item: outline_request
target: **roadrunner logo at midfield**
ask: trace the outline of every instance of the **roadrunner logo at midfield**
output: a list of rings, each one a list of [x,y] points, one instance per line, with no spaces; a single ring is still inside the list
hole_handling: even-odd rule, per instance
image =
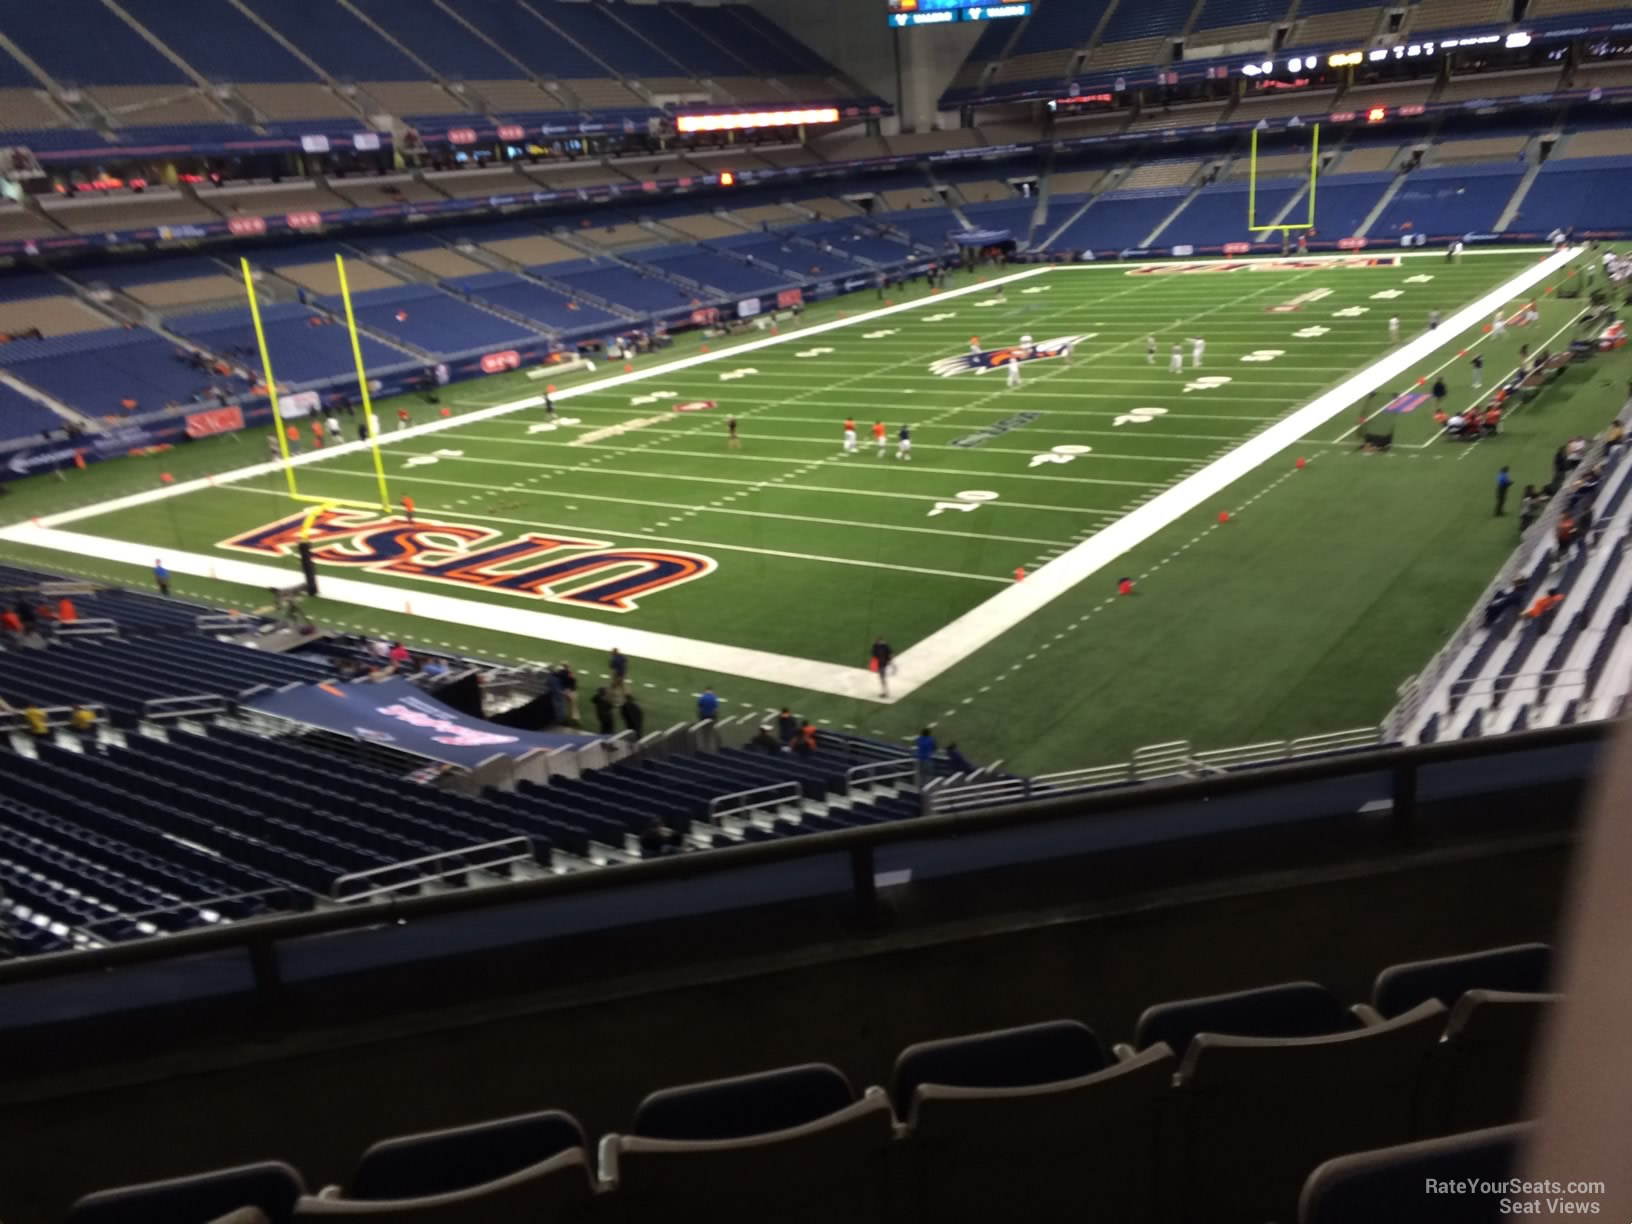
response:
[[[315,563],[499,592],[617,613],[635,612],[638,599],[712,573],[718,566],[712,558],[690,553],[612,547],[610,542],[528,533],[507,542],[496,529],[426,519],[385,516],[362,510],[326,509],[314,517],[307,537]],[[220,542],[219,548],[262,555],[289,556],[296,553],[306,515],[298,512],[269,525]]]
[[[1001,369],[1011,361],[1020,362],[1062,357],[1079,343],[1094,337],[1097,333],[1061,337],[1025,345],[1019,345],[963,354],[938,360],[928,367],[931,372],[944,378],[970,371],[980,374],[992,369]]]

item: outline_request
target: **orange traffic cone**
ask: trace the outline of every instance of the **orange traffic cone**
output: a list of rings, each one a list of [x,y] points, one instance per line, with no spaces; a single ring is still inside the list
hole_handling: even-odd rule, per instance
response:
[[[1015,571],[1015,581],[1020,582],[1024,580],[1026,576],[1026,571],[1024,566],[1018,566]]]
[[[1230,522],[1230,512],[1226,510],[1220,510],[1218,517],[1218,523],[1223,524]]]

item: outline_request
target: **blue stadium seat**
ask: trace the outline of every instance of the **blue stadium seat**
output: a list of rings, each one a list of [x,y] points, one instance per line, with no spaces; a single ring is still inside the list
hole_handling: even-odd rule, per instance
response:
[[[887,1157],[893,1142],[892,1112],[883,1091],[871,1088],[858,1100],[844,1077],[830,1066],[809,1065],[662,1091],[647,1098],[638,1108],[631,1134],[608,1136],[602,1143],[604,1169],[615,1179],[622,1206],[634,1218],[660,1217],[675,1224],[745,1224],[766,1219],[767,1205],[774,1203],[774,1218],[786,1224],[831,1224],[832,1220],[883,1221],[888,1207]]]
[[[1491,231],[1528,168],[1522,161],[1493,164],[1482,164],[1433,167],[1412,172],[1370,229],[1369,236],[1386,239],[1409,233],[1434,238],[1459,237],[1467,232]]]
[[[931,1085],[973,1089],[1024,1088],[1076,1079],[1102,1071],[1112,1064],[1112,1059],[1092,1031],[1077,1021],[1054,1021],[969,1036],[922,1043],[908,1048],[897,1057],[889,1090],[898,1117],[908,1117],[920,1085]]]
[[[1183,28],[1191,7],[1191,0],[1146,0],[1146,2],[1132,5],[1120,4],[1115,8],[1100,34],[1099,43],[1104,44],[1169,34]]]
[[[1624,205],[1632,185],[1632,157],[1592,157],[1549,161],[1543,164],[1537,178],[1524,198],[1515,225],[1523,229],[1548,230],[1555,226],[1572,227],[1584,231],[1619,227],[1625,219]]]
[[[62,429],[65,422],[53,409],[18,391],[9,384],[0,383],[0,440],[22,439]],[[4,360],[4,354],[0,352],[0,360]]]
[[[643,1138],[694,1142],[738,1139],[805,1126],[852,1107],[857,1097],[845,1076],[826,1064],[810,1064],[780,1070],[662,1090],[646,1097],[637,1109],[631,1133]]]
[[[432,286],[414,285],[376,290],[353,296],[353,307],[359,327],[384,334],[444,359],[459,354],[539,342],[539,333],[503,317],[464,302]],[[337,309],[342,306],[338,298],[327,304]]]
[[[187,404],[217,386],[231,396],[248,390],[241,380],[204,374],[178,357],[177,345],[149,331],[110,328],[0,346],[0,364],[25,382],[92,416],[119,415],[124,398],[135,399],[141,410],[155,410],[169,403]]]
[[[685,69],[656,44],[648,41],[639,30],[630,28],[615,14],[613,5],[550,2],[538,5],[537,9],[556,29],[620,75],[639,79],[648,77],[665,78],[687,75]]]
[[[401,81],[424,80],[426,74],[414,61],[349,12],[345,7],[327,0],[250,0],[249,7],[335,77],[361,81]]]
[[[1333,1156],[1410,1139],[1416,1093],[1426,1059],[1439,1040],[1447,1009],[1430,1001],[1397,1018],[1350,1031],[1310,1037],[1237,1037],[1198,1032],[1183,1056],[1175,1087],[1175,1116],[1180,1122],[1174,1150],[1183,1154],[1172,1173],[1184,1187],[1183,1216],[1231,1224],[1294,1218],[1299,1191],[1310,1170]]]
[[[356,0],[356,5],[417,56],[447,77],[469,81],[510,79],[518,75],[517,66],[498,49],[476,35],[455,17],[432,0]]]
[[[587,1144],[580,1124],[565,1112],[548,1111],[382,1141],[367,1149],[344,1188],[348,1200],[391,1200],[421,1198],[466,1190],[506,1178],[567,1153],[573,1153],[582,1191],[587,1195],[589,1189],[585,1163]]]
[[[113,16],[98,0],[56,0],[49,6],[8,5],[2,30],[59,82],[72,85],[192,85],[186,74],[127,24]]]
[[[133,0],[122,6],[196,69],[213,80],[279,83],[317,82],[318,75],[234,6],[209,0]]]
[[[1391,966],[1378,974],[1372,990],[1371,1005],[1387,1019],[1401,1014],[1427,999],[1434,998],[1453,1008],[1462,995],[1471,989],[1535,994],[1546,990],[1551,971],[1552,951],[1548,944],[1532,943]]]
[[[537,75],[565,79],[607,77],[607,69],[534,15],[510,0],[461,0],[457,13]],[[537,7],[544,12],[555,5],[541,4]]]
[[[447,287],[480,302],[487,302],[528,319],[543,328],[566,335],[610,327],[614,330],[621,329],[627,321],[589,302],[524,277],[504,272],[488,272],[446,281]],[[586,288],[600,288],[594,280],[586,280]]]
[[[347,329],[296,302],[261,306],[261,317],[277,380],[296,387],[336,380],[356,380],[354,359]],[[257,343],[249,312],[246,308],[186,315],[170,320],[171,328],[219,353],[234,355],[258,369]],[[362,357],[371,376],[408,369],[421,364],[413,355],[365,335],[361,337]]]
[[[1097,198],[1084,214],[1069,225],[1049,245],[1052,250],[1119,250],[1138,246],[1166,214],[1176,207],[1189,189],[1180,187],[1126,192],[1111,192]]]
[[[158,1220],[178,1224],[206,1224],[217,1217],[244,1207],[256,1207],[274,1224],[287,1224],[295,1202],[306,1190],[299,1172],[284,1163],[267,1162],[100,1192],[81,1198],[69,1211],[65,1224],[157,1224]]]
[[[1311,1172],[1301,1194],[1298,1217],[1300,1224],[1377,1224],[1381,1221],[1433,1220],[1435,1224],[1500,1224],[1512,1217],[1500,1211],[1500,1194],[1448,1194],[1428,1191],[1434,1183],[1501,1183],[1516,1173],[1520,1145],[1530,1133],[1530,1126],[1513,1125],[1344,1155],[1325,1162]]]
[[[1136,1025],[1135,1047],[1143,1050],[1162,1042],[1182,1056],[1196,1036],[1203,1033],[1240,1037],[1263,1038],[1304,1038],[1358,1031],[1363,1023],[1330,990],[1311,982],[1299,982],[1151,1006],[1142,1013]]]
[[[1525,1117],[1526,1093],[1541,1032],[1559,1003],[1562,996],[1477,989],[1464,993],[1451,1011],[1441,1043],[1432,1051],[1419,1088],[1416,1134],[1442,1134],[1512,1123]]]
[[[1059,49],[1077,48],[1087,45],[1109,5],[1105,0],[1043,0],[1035,8],[1031,17],[1019,31],[1006,53],[1011,57]],[[992,48],[991,52],[978,58],[988,58],[1001,48]],[[971,52],[970,60],[980,62]],[[1002,22],[993,22],[992,26],[1001,26]]]
[[[909,1119],[903,1163],[916,1219],[1003,1219],[1013,1208],[1017,1186],[1024,1186],[1026,1220],[1045,1224],[1083,1220],[1085,1211],[1105,1220],[1158,1219],[1159,1141],[1175,1063],[1174,1055],[1164,1045],[1113,1063],[1090,1031],[1074,1021],[1058,1021],[909,1047],[897,1060],[892,1088],[899,1116]]]

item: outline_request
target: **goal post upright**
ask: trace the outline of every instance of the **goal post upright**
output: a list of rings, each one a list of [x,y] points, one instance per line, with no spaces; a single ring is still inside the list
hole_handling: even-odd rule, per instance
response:
[[[1311,127],[1311,149],[1308,175],[1306,220],[1302,222],[1284,222],[1261,225],[1257,223],[1256,212],[1259,130],[1255,126],[1250,135],[1248,209],[1248,232],[1255,235],[1280,231],[1286,234],[1293,230],[1309,230],[1315,227],[1316,194],[1319,162],[1319,122]]]
[[[240,264],[262,365],[262,376],[268,393],[278,445],[282,458],[291,498],[299,499],[294,469],[290,462],[290,449],[279,402],[276,381],[270,360],[269,350],[255,292],[252,270],[247,257],[240,257]]]
[[[370,388],[361,350],[359,333],[356,324],[343,256],[337,252],[335,260],[348,331],[357,372],[366,428],[374,461],[380,497],[380,506],[383,512],[390,514],[391,505],[379,442],[377,425],[372,405]]]

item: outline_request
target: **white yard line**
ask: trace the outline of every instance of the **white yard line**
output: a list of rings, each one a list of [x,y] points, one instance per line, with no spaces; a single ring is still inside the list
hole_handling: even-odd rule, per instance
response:
[[[890,697],[881,697],[871,671],[553,614],[478,602],[429,591],[323,576],[326,597],[364,607],[412,614],[459,625],[478,623],[490,629],[592,649],[619,648],[630,654],[724,675],[776,678],[790,687],[883,703],[901,700],[1009,630],[1377,388],[1391,381],[1510,299],[1577,257],[1574,249],[1545,258],[1449,318],[1440,330],[1421,336],[1339,384],[1078,545],[897,656]],[[276,471],[282,464],[260,463],[225,475],[147,491],[0,529],[0,540],[142,566],[152,563],[155,547],[59,530],[65,524]],[[1073,266],[1041,265],[1035,269],[749,343],[720,353],[703,354],[556,392],[556,403],[592,392],[655,378],[693,367],[922,308]],[[171,571],[264,588],[287,583],[290,569],[200,554],[159,550]],[[542,395],[392,433],[386,443],[405,441],[543,404]],[[351,443],[293,459],[298,466],[363,449],[366,443]]]

